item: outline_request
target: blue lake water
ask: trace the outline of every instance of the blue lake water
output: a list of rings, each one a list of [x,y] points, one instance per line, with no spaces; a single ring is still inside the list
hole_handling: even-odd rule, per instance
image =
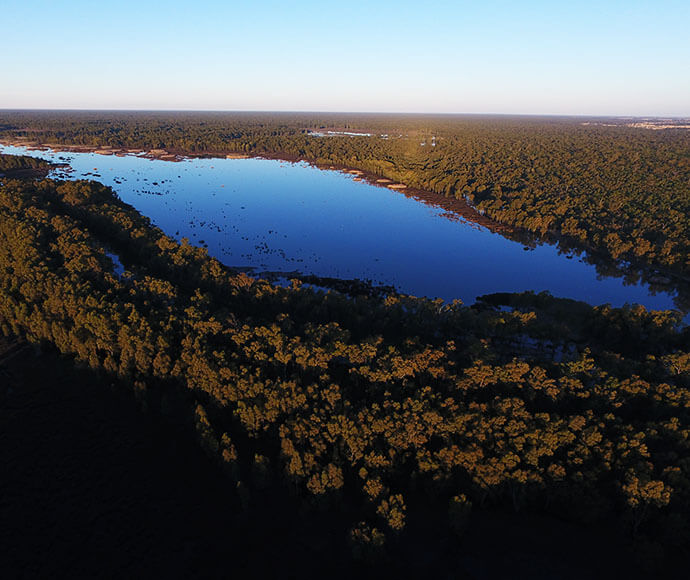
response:
[[[69,179],[91,178],[112,187],[124,201],[131,204],[168,234],[180,239],[187,236],[193,244],[207,245],[209,253],[227,265],[253,268],[255,272],[295,272],[342,278],[358,278],[395,286],[400,292],[448,300],[458,298],[470,305],[478,295],[496,292],[542,291],[595,304],[639,303],[650,309],[674,309],[673,292],[653,293],[645,283],[626,285],[622,278],[598,276],[596,268],[576,256],[561,254],[556,246],[543,244],[527,251],[523,245],[470,222],[447,219],[444,210],[427,205],[389,189],[354,180],[354,175],[317,169],[304,163],[291,163],[261,159],[190,159],[174,162],[139,157],[41,151],[0,145],[0,152],[29,155],[57,162],[67,162],[72,168]]]

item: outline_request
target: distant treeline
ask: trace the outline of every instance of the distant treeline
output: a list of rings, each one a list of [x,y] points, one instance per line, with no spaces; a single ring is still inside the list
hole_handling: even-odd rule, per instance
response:
[[[624,123],[588,124],[579,119],[553,118],[306,114],[148,113],[18,113],[0,112],[0,137],[20,137],[39,142],[170,150],[195,154],[243,153],[305,159],[324,165],[337,165],[357,168],[404,183],[408,186],[467,200],[496,221],[542,235],[549,232],[614,259],[645,264],[687,280],[690,275],[690,131],[669,129],[657,131],[628,127]],[[368,133],[372,136],[342,136],[314,137],[310,132],[332,130]]]
[[[590,524],[615,521],[650,553],[687,556],[690,544],[690,336],[673,312],[648,312],[642,307],[614,309],[552,298],[549,294],[492,295],[473,307],[397,295],[353,297],[299,287],[283,288],[230,272],[203,250],[170,238],[99,183],[4,180],[0,192],[0,329],[77,358],[107,376],[116,376],[131,385],[143,405],[192,420],[203,448],[226,470],[234,485],[228,489],[250,504],[262,490],[279,485],[309,510],[325,508],[347,522],[353,554],[364,558],[383,553],[411,531],[420,514],[437,514],[440,528],[461,536],[471,524],[473,509],[489,506],[546,513]],[[127,270],[120,277],[114,273],[110,253],[117,253]]]

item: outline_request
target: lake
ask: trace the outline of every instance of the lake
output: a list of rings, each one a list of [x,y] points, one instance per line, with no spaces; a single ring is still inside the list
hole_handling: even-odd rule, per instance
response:
[[[121,199],[137,208],[168,234],[178,239],[186,236],[193,244],[206,246],[210,254],[229,266],[246,268],[257,275],[266,272],[314,274],[321,277],[358,278],[396,287],[402,293],[473,303],[477,296],[493,292],[548,291],[553,295],[585,301],[593,305],[607,303],[616,306],[636,302],[650,309],[672,309],[676,296],[673,290],[655,292],[645,283],[603,276],[581,257],[544,242],[531,248],[483,227],[390,189],[355,180],[355,175],[318,169],[305,163],[292,163],[263,159],[188,159],[178,162],[150,159],[134,155],[120,156],[85,153],[38,151],[0,145],[0,153],[27,155],[69,164],[73,171],[54,170],[52,177],[67,179],[93,179],[112,187]]]

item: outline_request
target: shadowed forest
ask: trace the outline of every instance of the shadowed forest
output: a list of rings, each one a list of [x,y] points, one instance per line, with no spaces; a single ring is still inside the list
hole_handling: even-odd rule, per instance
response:
[[[92,397],[100,388],[136,434],[153,428],[159,441],[167,432],[180,444],[161,441],[161,447],[196,455],[187,442],[195,438],[207,457],[193,459],[201,476],[189,489],[208,481],[210,494],[200,502],[198,522],[213,521],[211,497],[230,521],[227,539],[252,531],[241,543],[261,555],[260,542],[288,542],[289,568],[321,575],[320,562],[338,562],[341,574],[391,571],[457,577],[503,577],[511,571],[486,563],[504,551],[512,572],[525,577],[603,577],[618,572],[673,576],[690,558],[690,332],[680,312],[596,306],[534,293],[487,295],[471,306],[396,294],[319,291],[295,281],[288,289],[229,270],[200,248],[167,236],[100,183],[26,178],[48,168],[34,159],[2,156],[0,168],[0,328],[5,337],[0,365],[10,386],[1,389],[2,414],[17,413],[16,397]],[[491,219],[540,235],[553,235],[644,271],[645,275],[685,284],[690,274],[690,134],[679,130],[656,131],[582,124],[572,119],[510,119],[365,116],[17,113],[0,113],[0,139],[75,146],[156,149],[199,155],[242,153],[308,160],[317,164],[356,168],[441,195],[466,199]],[[25,378],[41,366],[63,369],[70,379],[55,380],[53,396]],[[118,449],[147,472],[136,443]],[[554,537],[570,546],[556,557],[540,555],[540,545],[555,553]],[[490,545],[497,538],[533,555],[521,563],[515,549]],[[174,452],[167,451],[171,479],[183,471]],[[16,549],[13,566],[25,566],[29,557]],[[358,136],[323,136],[329,131],[372,133]],[[124,393],[129,391],[144,415],[134,413]],[[126,268],[122,275],[113,271],[112,252]],[[222,550],[211,541],[209,559],[222,558]],[[14,502],[0,507],[19,521]],[[283,522],[262,537],[261,529],[271,521]],[[206,562],[207,576],[223,574]],[[193,560],[178,554],[181,570]],[[109,408],[102,421],[117,421]],[[95,427],[86,416],[83,434]],[[50,370],[36,379],[51,382]]]

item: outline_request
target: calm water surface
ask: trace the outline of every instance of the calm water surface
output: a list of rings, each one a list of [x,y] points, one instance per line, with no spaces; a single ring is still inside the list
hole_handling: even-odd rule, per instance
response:
[[[343,278],[358,278],[395,286],[400,292],[448,300],[458,298],[471,305],[477,296],[488,293],[549,290],[554,296],[572,298],[594,304],[640,303],[651,309],[675,308],[672,293],[653,294],[646,284],[624,285],[622,278],[600,277],[594,267],[576,256],[561,254],[556,246],[544,244],[527,251],[523,245],[469,222],[446,219],[443,210],[425,205],[386,188],[354,181],[352,175],[320,170],[303,163],[296,164],[264,159],[190,159],[178,162],[85,153],[54,153],[0,145],[0,152],[27,155],[70,164],[74,171],[67,176],[57,171],[53,176],[72,179],[91,178],[111,186],[123,200],[137,208],[168,234],[178,239],[185,237],[197,245],[207,245],[209,253],[227,265],[253,268],[255,272],[293,272]]]

